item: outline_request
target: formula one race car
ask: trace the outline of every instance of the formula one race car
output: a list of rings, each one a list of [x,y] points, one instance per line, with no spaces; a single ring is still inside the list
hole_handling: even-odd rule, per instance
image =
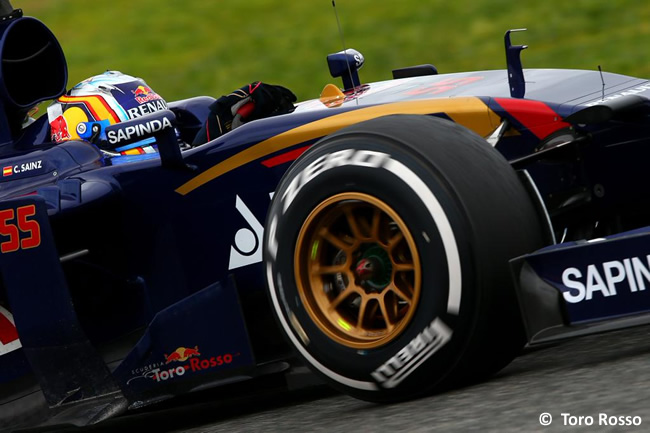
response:
[[[131,113],[119,122],[79,121],[74,130],[78,135],[59,142],[73,127],[58,117],[30,119],[27,112],[42,100],[68,98],[66,61],[55,37],[39,20],[24,16],[5,0],[0,5],[0,274],[0,423],[7,428],[39,424],[91,424],[183,393],[284,370],[296,358],[333,386],[358,398],[380,402],[398,401],[489,376],[510,363],[523,346],[648,322],[650,306],[650,210],[645,171],[650,155],[650,81],[601,71],[521,69],[520,47],[505,36],[507,70],[439,74],[431,64],[394,70],[394,80],[361,85],[358,72],[365,59],[350,48],[328,56],[330,73],[343,79],[343,89],[328,84],[319,99],[300,103],[288,113],[247,121],[238,109],[241,125],[193,146],[216,101],[208,96],[167,103],[162,109]],[[144,105],[157,99],[146,85],[132,89],[133,94],[108,86],[105,95],[130,95]],[[141,149],[144,140],[150,149],[131,156],[107,150],[109,144]]]

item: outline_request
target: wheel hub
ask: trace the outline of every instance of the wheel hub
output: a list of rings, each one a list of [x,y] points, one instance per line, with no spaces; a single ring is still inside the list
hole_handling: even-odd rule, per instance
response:
[[[392,269],[392,265],[388,254],[385,249],[378,245],[372,245],[363,253],[355,268],[355,275],[358,279],[360,284],[368,293],[373,292],[380,292],[388,286],[391,281]]]
[[[316,326],[333,340],[348,347],[370,349],[382,346],[396,338],[411,321],[420,298],[421,286],[421,270],[419,256],[414,239],[403,220],[390,206],[375,197],[362,193],[350,192],[335,195],[318,204],[304,222],[297,239],[294,257],[296,283],[303,305]]]

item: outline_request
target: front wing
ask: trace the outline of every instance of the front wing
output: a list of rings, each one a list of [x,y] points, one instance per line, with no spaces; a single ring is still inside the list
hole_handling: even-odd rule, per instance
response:
[[[515,259],[511,263],[521,310],[530,344],[534,344],[650,323],[650,287],[650,226],[640,229],[590,241],[571,242],[555,245]]]

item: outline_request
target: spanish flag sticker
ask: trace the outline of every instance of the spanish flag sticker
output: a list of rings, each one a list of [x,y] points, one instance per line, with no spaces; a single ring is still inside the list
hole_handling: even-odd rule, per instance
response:
[[[3,177],[9,176],[13,174],[13,170],[12,166],[7,166],[3,168]]]

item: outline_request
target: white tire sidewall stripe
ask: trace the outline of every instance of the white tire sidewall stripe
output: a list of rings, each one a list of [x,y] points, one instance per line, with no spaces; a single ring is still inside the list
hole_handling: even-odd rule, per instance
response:
[[[276,292],[271,263],[266,263],[267,281],[269,282],[272,301],[280,321],[286,333],[292,342],[294,346],[309,363],[314,367],[333,380],[342,384],[356,389],[374,391],[379,389],[375,382],[360,381],[348,378],[337,373],[327,368],[314,358],[305,348],[294,334],[281,311],[279,301]]]
[[[418,176],[405,165],[386,154],[386,162],[381,166],[403,181],[418,197],[428,210],[441,237],[447,261],[449,278],[449,288],[447,306],[447,313],[458,315],[462,291],[462,282],[460,258],[456,241],[453,230],[445,212],[434,194]],[[325,375],[335,381],[349,387],[361,390],[375,391],[379,389],[376,383],[351,379],[334,372],[322,364],[311,355],[295,335],[290,325],[283,314],[277,294],[273,274],[272,266],[269,261],[266,265],[266,276],[270,291],[271,298],[281,324],[294,346],[311,365]],[[308,183],[319,176],[317,176],[305,183]]]
[[[447,312],[451,314],[457,315],[459,311],[462,291],[462,281],[460,259],[457,245],[453,231],[448,218],[442,207],[436,197],[421,179],[412,171],[406,166],[400,162],[390,158],[383,167],[394,174],[399,178],[416,193],[429,212],[440,234],[443,244],[447,260],[449,277],[449,286],[447,308]]]

